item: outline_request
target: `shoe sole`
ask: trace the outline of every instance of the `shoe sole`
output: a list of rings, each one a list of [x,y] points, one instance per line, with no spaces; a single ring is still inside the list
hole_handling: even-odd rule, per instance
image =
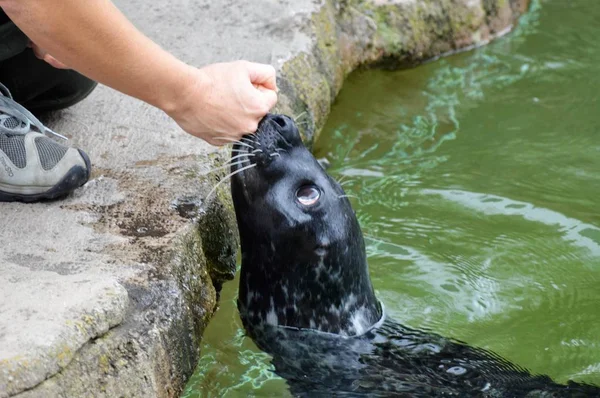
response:
[[[64,197],[73,191],[86,183],[89,179],[91,171],[91,163],[89,158],[85,152],[78,150],[84,160],[86,167],[86,169],[80,166],[75,166],[71,168],[59,183],[58,183],[50,189],[42,193],[25,195],[21,194],[16,194],[4,192],[0,192],[0,202],[22,202],[29,203],[47,200],[52,200]]]

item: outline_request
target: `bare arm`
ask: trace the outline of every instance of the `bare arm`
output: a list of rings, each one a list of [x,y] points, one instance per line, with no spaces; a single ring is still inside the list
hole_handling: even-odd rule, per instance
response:
[[[140,99],[165,111],[185,130],[214,144],[224,143],[215,139],[216,135],[238,138],[244,133],[253,132],[259,120],[276,102],[275,71],[271,66],[240,61],[232,63],[211,65],[200,70],[187,65],[162,49],[134,27],[116,7],[108,0],[0,0],[0,6],[13,21],[38,47],[42,48],[59,61],[89,77],[126,94]]]

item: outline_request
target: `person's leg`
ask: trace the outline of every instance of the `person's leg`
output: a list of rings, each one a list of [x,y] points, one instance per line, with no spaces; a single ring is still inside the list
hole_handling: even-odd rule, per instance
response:
[[[50,132],[29,110],[41,111],[61,109],[80,101],[92,91],[96,83],[73,71],[56,69],[36,58],[31,49],[27,48],[28,39],[4,16],[0,14],[0,84],[0,115],[0,201],[21,201],[30,202],[61,197],[66,195],[82,185],[89,179],[91,168],[89,157],[81,150],[68,147],[46,136]],[[8,90],[14,94],[14,98]]]
[[[13,57],[22,52],[27,46],[29,41],[25,34],[17,28],[0,8],[0,61]]]
[[[0,82],[10,90],[14,99],[19,103],[34,113],[61,109],[71,106],[87,97],[96,88],[97,83],[72,70],[57,69],[36,57],[31,49],[27,47],[28,39],[8,18],[0,8]]]
[[[97,83],[72,70],[57,69],[36,57],[31,49],[27,48],[19,54],[0,63],[0,80],[11,92],[15,100],[33,113],[62,109],[73,105],[87,97],[96,87]]]

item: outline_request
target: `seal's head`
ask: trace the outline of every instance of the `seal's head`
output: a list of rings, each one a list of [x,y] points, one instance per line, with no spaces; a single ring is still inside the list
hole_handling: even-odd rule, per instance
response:
[[[375,297],[368,273],[362,234],[353,210],[340,185],[328,175],[304,145],[293,120],[284,115],[267,115],[261,122],[255,135],[248,136],[234,146],[233,155],[238,160],[232,167],[232,193],[241,240],[242,264],[238,306],[246,327],[254,328],[259,325],[268,325],[307,328],[344,335],[358,335],[381,319],[381,309]]]

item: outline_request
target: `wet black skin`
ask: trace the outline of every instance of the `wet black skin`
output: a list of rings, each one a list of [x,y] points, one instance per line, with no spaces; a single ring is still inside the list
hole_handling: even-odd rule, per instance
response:
[[[239,156],[234,163],[231,187],[241,241],[242,261],[238,306],[246,330],[260,348],[272,355],[276,373],[286,379],[294,396],[309,397],[427,397],[431,396],[534,397],[600,397],[600,391],[597,387],[573,383],[559,385],[546,376],[536,376],[490,352],[428,332],[410,329],[382,316],[382,307],[375,296],[369,276],[362,234],[355,215],[340,185],[327,174],[303,144],[295,124],[290,118],[282,115],[267,115],[261,122],[256,135],[248,136],[234,147],[233,156]],[[314,201],[317,190],[320,196]]]

